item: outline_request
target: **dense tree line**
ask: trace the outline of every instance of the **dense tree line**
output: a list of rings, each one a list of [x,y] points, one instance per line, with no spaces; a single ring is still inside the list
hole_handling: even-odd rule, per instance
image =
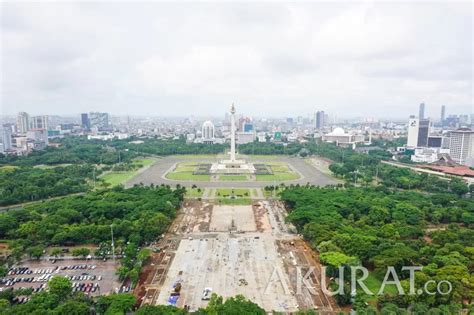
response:
[[[320,254],[321,262],[334,268],[328,268],[330,276],[337,276],[338,266],[363,265],[372,270],[382,280],[388,266],[394,266],[402,279],[402,286],[407,287],[407,273],[401,272],[402,266],[424,266],[423,271],[416,273],[416,283],[418,287],[429,280],[450,280],[454,290],[448,295],[384,295],[378,297],[379,306],[391,308],[442,308],[448,305],[460,310],[463,302],[470,303],[474,293],[473,263],[474,259],[474,202],[467,199],[461,199],[452,194],[439,194],[429,195],[413,192],[391,190],[385,187],[340,189],[342,188],[289,187],[281,193],[281,197],[291,210],[288,218]],[[338,303],[345,304],[350,302],[351,296],[337,296]],[[365,303],[358,303],[360,310],[365,309]],[[363,300],[363,295],[356,300]]]
[[[0,155],[0,165],[34,166],[43,164],[47,165],[93,163],[94,164],[112,164],[129,161],[136,157],[137,153],[133,151],[124,150],[120,150],[115,147],[113,141],[112,143],[96,140],[88,140],[84,137],[68,137],[61,140],[59,147],[49,147],[44,150],[38,151],[34,151],[26,156]]]
[[[0,167],[0,206],[10,205],[25,202],[32,201],[86,191],[89,187],[87,180],[92,179],[93,175],[93,165],[69,165],[69,166],[49,168],[38,168],[26,166],[24,167]]]
[[[253,143],[242,144],[238,146],[238,152],[244,154],[267,155],[293,155],[299,153],[304,147],[304,145],[298,143],[284,144],[280,143],[260,142],[251,142]]]
[[[101,256],[110,251],[110,235],[112,227],[115,239],[116,253],[125,253],[119,273],[122,277],[130,276],[136,282],[141,264],[150,255],[146,250],[138,251],[141,246],[153,241],[164,232],[174,216],[178,207],[183,199],[184,189],[180,187],[173,189],[167,186],[148,187],[138,186],[128,189],[119,186],[110,190],[93,191],[84,195],[74,196],[32,204],[18,210],[13,210],[0,215],[0,238],[9,240],[9,245],[13,250],[13,258],[20,259],[26,252],[32,257],[40,258],[46,246],[57,245],[64,246],[91,243],[99,245],[99,250],[94,254]]]
[[[185,138],[181,138],[177,140],[146,139],[143,139],[143,143],[138,144],[130,143],[123,144],[123,147],[136,152],[144,153],[163,156],[181,154],[216,154],[223,153],[228,146],[224,144],[218,144],[208,145],[210,144],[186,143]]]

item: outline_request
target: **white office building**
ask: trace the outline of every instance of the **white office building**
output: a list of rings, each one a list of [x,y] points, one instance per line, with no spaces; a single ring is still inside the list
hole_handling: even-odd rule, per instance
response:
[[[205,121],[202,126],[202,143],[211,144],[213,144],[215,136],[214,135],[215,129],[214,124],[210,121]]]
[[[49,117],[46,115],[43,115],[39,116],[34,116],[30,117],[29,122],[29,129],[43,129],[48,130],[49,128]]]
[[[1,146],[0,153],[5,153],[3,152],[8,151],[12,150],[12,133],[11,128],[10,128],[6,126],[2,126],[0,129],[0,136]]]
[[[430,120],[425,119],[410,118],[408,125],[408,132],[407,147],[409,148],[424,147],[428,146],[428,138],[430,130]]]
[[[474,132],[470,129],[466,128],[462,128],[455,131],[450,132],[450,155],[453,160],[458,164],[465,165],[470,167],[474,167]]]
[[[350,133],[345,131],[344,129],[338,127],[333,130],[333,131],[322,136],[322,140],[326,142],[330,142],[335,143],[339,146],[343,146],[355,148],[356,144],[359,143],[363,143],[365,139],[365,136],[361,134]]]
[[[95,112],[91,112],[90,114],[89,112],[89,124],[91,128],[93,127],[100,131],[100,130],[104,130],[109,128],[109,117],[108,113]]]
[[[16,120],[17,128],[18,132],[22,134],[26,134],[26,133],[30,128],[29,119],[29,115],[25,112],[19,112],[17,116],[17,122]]]
[[[236,134],[236,138],[237,144],[243,144],[250,143],[254,142],[255,138],[255,133],[253,132],[237,132]]]

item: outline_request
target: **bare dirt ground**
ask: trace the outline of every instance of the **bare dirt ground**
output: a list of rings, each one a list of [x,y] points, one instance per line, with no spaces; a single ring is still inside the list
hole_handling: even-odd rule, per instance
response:
[[[212,292],[227,297],[241,294],[269,311],[273,310],[288,313],[303,309],[315,309],[324,314],[335,314],[339,309],[331,298],[324,295],[320,287],[319,275],[320,267],[316,255],[301,238],[291,232],[295,229],[285,223],[286,210],[279,201],[261,201],[248,206],[220,206],[194,200],[185,202],[167,233],[156,245],[162,251],[154,254],[152,259],[145,266],[135,293],[139,299],[139,304],[170,304],[170,297],[175,286],[180,283],[181,289],[175,304],[180,307],[189,306],[191,311],[207,305],[208,301],[202,300],[202,293],[205,288],[212,288]],[[307,289],[298,294],[296,289],[296,265],[306,269],[312,266],[316,269],[309,281],[316,287],[316,296]]]

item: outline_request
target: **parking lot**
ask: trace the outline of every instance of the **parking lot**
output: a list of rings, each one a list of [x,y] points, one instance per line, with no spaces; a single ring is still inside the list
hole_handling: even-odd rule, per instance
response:
[[[47,289],[47,283],[53,276],[64,276],[71,280],[73,287],[73,291],[79,291],[92,296],[116,292],[121,287],[115,272],[115,266],[113,261],[91,260],[59,260],[54,263],[48,260],[30,260],[25,261],[10,269],[6,277],[0,279],[0,290],[10,289],[32,288],[34,292],[39,292]],[[17,302],[26,302],[26,298],[22,301]]]

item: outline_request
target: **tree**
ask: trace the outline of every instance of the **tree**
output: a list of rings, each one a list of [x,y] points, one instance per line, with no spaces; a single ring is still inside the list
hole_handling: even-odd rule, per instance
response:
[[[101,314],[110,315],[124,314],[132,309],[136,302],[136,300],[134,296],[130,294],[120,293],[122,294],[112,294],[108,296],[99,296],[97,303],[97,312]]]
[[[6,299],[0,299],[0,310],[6,310],[10,308],[10,302]]]
[[[213,293],[210,300],[208,305],[205,310],[209,315],[220,314],[232,315],[251,314],[256,314],[254,315],[263,314],[261,315],[267,314],[266,311],[256,304],[245,298],[244,296],[240,295],[233,297],[228,298],[224,303],[223,298],[214,293]]]
[[[60,300],[64,300],[66,299],[71,295],[72,291],[72,284],[70,280],[62,276],[55,276],[50,279],[48,283],[49,292],[58,296]]]
[[[40,259],[44,252],[44,247],[40,246],[33,246],[27,249],[27,251],[28,255],[32,258],[36,258],[38,260]]]
[[[141,307],[133,314],[138,315],[183,315],[188,313],[184,310],[170,305],[153,305],[155,306],[150,305],[146,305]]]
[[[451,191],[461,197],[462,196],[469,192],[469,188],[463,181],[456,178],[457,179],[452,179],[450,185]]]
[[[81,256],[84,258],[90,254],[90,249],[88,248],[77,248],[72,251],[72,255],[76,257]]]
[[[90,307],[87,303],[71,300],[61,304],[55,308],[55,312],[58,314],[79,315],[89,315],[90,313]]]
[[[62,254],[62,249],[60,248],[53,248],[51,252],[51,255],[55,257],[55,258],[59,258],[57,257]]]

